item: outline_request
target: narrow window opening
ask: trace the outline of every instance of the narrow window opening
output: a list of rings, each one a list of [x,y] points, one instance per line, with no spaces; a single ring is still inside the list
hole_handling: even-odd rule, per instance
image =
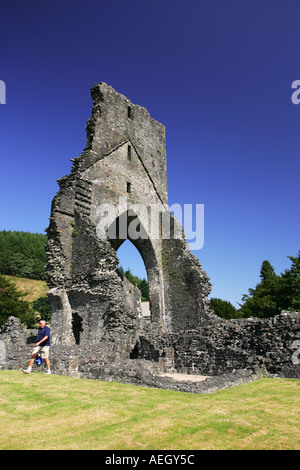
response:
[[[159,212],[159,232],[161,238],[162,236],[162,212]]]
[[[133,118],[133,114],[132,109],[129,105],[127,109],[128,118],[132,120]]]
[[[128,145],[127,152],[127,158],[130,162],[131,160],[131,147],[132,146]]]
[[[80,336],[83,331],[83,327],[82,325],[83,319],[77,313],[73,313],[72,316],[72,326],[75,342],[78,346],[80,343]]]
[[[127,193],[131,193],[131,183],[129,182],[127,182]]]

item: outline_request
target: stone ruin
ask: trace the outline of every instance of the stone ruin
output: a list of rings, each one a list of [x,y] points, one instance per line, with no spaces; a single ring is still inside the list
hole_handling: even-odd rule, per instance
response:
[[[202,269],[197,258],[191,254],[182,230],[168,210],[165,127],[150,117],[145,109],[136,105],[104,83],[92,87],[93,106],[92,115],[87,124],[87,145],[82,154],[73,161],[72,173],[58,180],[60,189],[53,201],[48,231],[47,260],[47,282],[50,288],[49,296],[53,309],[51,324],[54,344],[98,344],[101,338],[112,335],[121,347],[125,358],[129,356],[141,329],[170,333],[196,328],[209,311],[208,295],[211,288],[207,275]],[[150,319],[146,326],[142,321],[140,299],[135,299],[135,291],[118,273],[117,250],[127,238],[137,249],[143,259],[148,276],[150,303]],[[110,219],[105,212],[106,206],[113,215]],[[137,213],[146,208],[146,215]],[[163,228],[169,228],[168,233],[164,234]]]
[[[197,259],[191,252],[181,225],[173,216],[168,207],[165,127],[150,116],[145,108],[132,104],[130,100],[103,82],[93,86],[91,92],[93,103],[92,114],[86,125],[87,137],[85,150],[73,162],[71,173],[58,180],[60,188],[52,203],[46,251],[46,276],[52,310],[51,325],[51,357],[52,367],[56,373],[95,379],[111,380],[201,393],[248,381],[266,374],[288,377],[300,377],[298,350],[300,336],[299,313],[285,312],[271,319],[224,320],[215,316],[209,307],[208,295],[211,289],[210,280]],[[147,272],[150,302],[149,316],[143,315],[140,291],[121,275],[118,268],[117,250],[126,239],[130,240],[142,257]],[[161,374],[181,372],[209,376],[202,382],[181,382]],[[10,357],[1,368],[17,366],[17,358]],[[8,335],[2,334],[2,341],[7,342]]]

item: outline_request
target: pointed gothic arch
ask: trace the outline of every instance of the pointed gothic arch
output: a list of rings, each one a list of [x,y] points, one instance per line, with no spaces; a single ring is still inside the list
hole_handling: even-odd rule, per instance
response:
[[[107,237],[112,247],[115,251],[117,257],[117,251],[127,239],[129,240],[137,250],[143,260],[147,275],[149,286],[149,290],[151,321],[161,324],[162,308],[161,275],[159,267],[159,262],[153,242],[142,222],[139,218],[138,215],[131,210],[130,214],[126,211],[119,215],[110,225],[107,230]],[[140,236],[136,238],[130,237],[130,224],[134,224],[137,229]],[[126,225],[120,229],[121,222]]]

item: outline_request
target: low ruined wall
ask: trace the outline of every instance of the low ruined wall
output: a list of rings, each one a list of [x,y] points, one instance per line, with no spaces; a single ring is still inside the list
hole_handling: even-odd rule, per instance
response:
[[[254,369],[264,367],[268,373],[286,377],[300,377],[300,371],[299,360],[296,353],[298,349],[297,342],[300,338],[299,314],[284,314],[268,320],[252,319],[228,322],[224,322],[204,328],[199,332],[181,335],[175,343],[175,360],[176,368],[192,373],[199,372],[211,375],[216,375],[236,369]]]
[[[29,346],[27,346],[27,333],[22,329],[20,320],[12,316],[8,318],[8,319],[0,335],[0,369],[19,369],[22,363],[26,362],[26,357],[28,356]],[[32,349],[32,344],[30,348]]]
[[[154,336],[148,335],[141,335],[134,349],[134,358],[142,358],[155,361],[164,365],[166,369],[170,368],[179,372],[208,375],[219,375],[240,369],[257,370],[262,368],[269,374],[284,377],[300,378],[300,313],[294,312],[285,312],[271,319],[262,319],[252,318],[227,321],[215,317],[215,321],[201,325],[198,330],[186,331],[179,334]]]
[[[270,319],[223,320],[213,316],[214,322],[202,325],[198,330],[186,331],[179,334],[168,335],[154,331],[147,334],[141,334],[132,350],[131,358],[124,358],[118,337],[102,339],[98,345],[53,345],[50,349],[51,370],[56,374],[89,379],[112,381],[197,393],[207,393],[260,378],[264,375],[293,378],[300,378],[300,313],[286,312]],[[0,336],[0,369],[21,369],[29,357],[33,346],[23,330],[18,319],[10,317]],[[190,381],[181,382],[159,375],[163,372],[179,372],[211,376],[200,384]]]

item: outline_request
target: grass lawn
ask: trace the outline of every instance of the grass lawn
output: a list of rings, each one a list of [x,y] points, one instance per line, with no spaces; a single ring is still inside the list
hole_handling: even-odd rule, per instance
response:
[[[6,278],[15,284],[18,290],[22,292],[27,294],[23,299],[27,301],[31,302],[35,300],[40,297],[45,296],[49,289],[45,281],[39,280],[35,280],[5,275],[5,279]]]
[[[229,449],[300,450],[300,381],[291,379],[265,379],[206,395],[200,395],[147,388],[116,383],[86,380],[54,375],[48,376],[38,372],[26,375],[19,371],[0,371],[0,450],[30,449],[71,450],[91,449],[118,450],[180,450]]]

